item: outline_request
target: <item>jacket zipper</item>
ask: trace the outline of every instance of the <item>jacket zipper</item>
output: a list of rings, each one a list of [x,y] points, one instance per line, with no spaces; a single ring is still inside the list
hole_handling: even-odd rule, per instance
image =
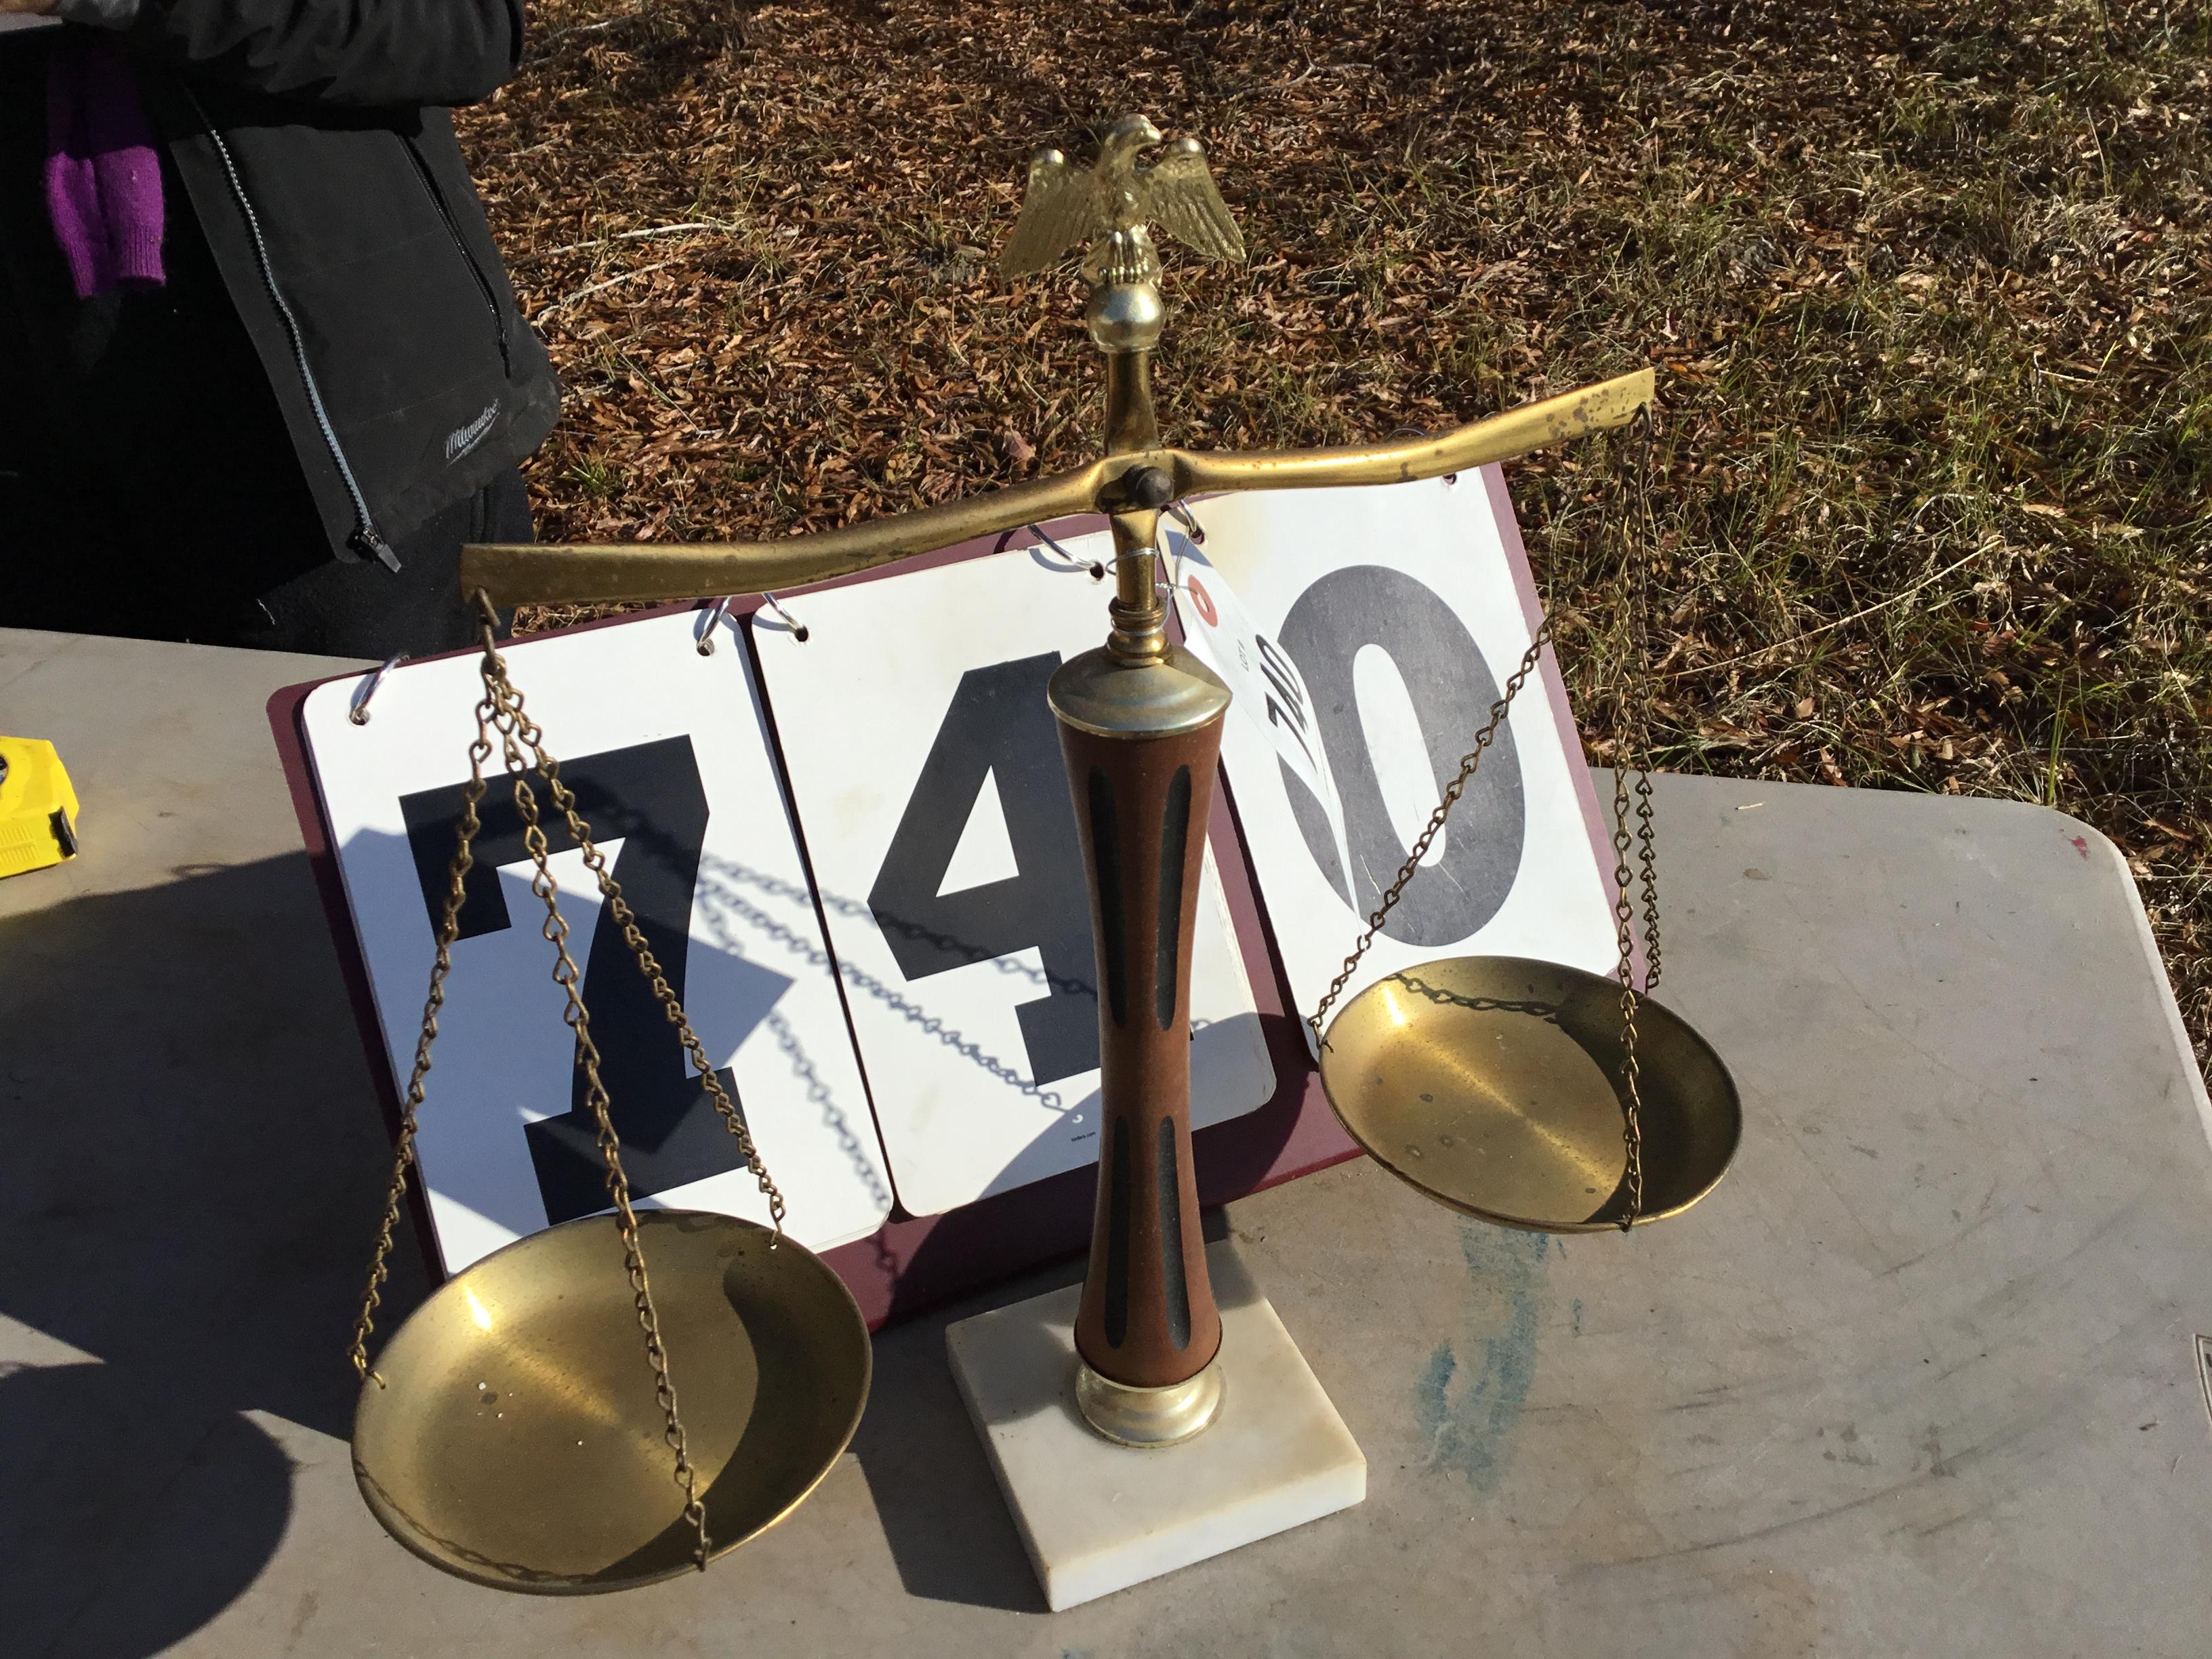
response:
[[[509,336],[493,287],[465,242],[433,179],[427,163],[411,139],[401,133],[399,139],[408,154],[420,183],[477,287],[493,325],[505,374],[512,379]]]
[[[369,507],[333,428],[307,356],[301,331],[277,281],[258,221],[224,138],[188,86],[184,92],[204,125],[221,161],[251,239],[264,284],[286,332],[297,371],[319,430],[353,507],[356,526],[347,539],[358,553],[375,558],[394,574],[403,568],[399,557],[376,528]]]

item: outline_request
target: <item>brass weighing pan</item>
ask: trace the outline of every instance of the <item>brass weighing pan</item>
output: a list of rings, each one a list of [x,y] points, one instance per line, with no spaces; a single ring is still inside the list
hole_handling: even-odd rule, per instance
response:
[[[698,1534],[686,1518],[612,1214],[575,1220],[526,1237],[489,1255],[439,1289],[389,1340],[360,1397],[353,1439],[356,1474],[370,1508],[398,1540],[434,1565],[491,1587],[554,1594],[598,1592],[634,1586],[696,1570]],[[736,1547],[787,1516],[831,1469],[857,1428],[868,1391],[872,1355],[865,1321],[848,1289],[817,1255],[751,1222],[713,1213],[650,1209],[636,1220],[715,1556]]]
[[[1626,1171],[1621,989],[1619,981],[1542,960],[1470,956],[1428,963],[1374,982],[1347,1003],[1329,1024],[1319,1061],[1325,1091],[1345,1127],[1371,1157],[1425,1194],[1468,1215],[1500,1224],[1556,1233],[1618,1227],[1629,1203]],[[1638,1224],[1679,1213],[1708,1194],[1728,1168],[1741,1134],[1741,1102],[1726,1067],[1709,1044],[1680,1018],[1647,998],[1636,1009],[1644,1183]]]

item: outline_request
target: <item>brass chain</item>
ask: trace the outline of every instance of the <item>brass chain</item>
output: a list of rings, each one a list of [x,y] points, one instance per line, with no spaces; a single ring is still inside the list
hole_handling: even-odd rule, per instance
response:
[[[1628,1199],[1619,1224],[1623,1231],[1630,1231],[1641,1212],[1644,1190],[1641,1120],[1641,1086],[1637,1017],[1640,999],[1634,972],[1635,921],[1633,873],[1630,866],[1630,793],[1624,739],[1615,747],[1613,774],[1615,916],[1622,1029],[1622,1103],[1626,1160],[1624,1180]]]
[[[1615,920],[1622,1017],[1622,1081],[1626,1201],[1619,1225],[1626,1233],[1642,1212],[1644,1196],[1641,1072],[1637,1018],[1639,1004],[1659,978],[1660,951],[1652,793],[1648,767],[1651,697],[1650,653],[1649,576],[1647,559],[1638,556],[1638,530],[1649,527],[1649,474],[1653,452],[1653,422],[1648,407],[1640,416],[1641,443],[1627,485],[1634,505],[1615,514],[1621,586],[1622,672],[1629,677],[1621,698],[1620,725],[1613,757]],[[1636,877],[1630,866],[1631,846],[1637,848],[1644,919],[1645,970],[1640,988],[1635,973]],[[1637,830],[1632,836],[1629,772],[1634,761]]]
[[[1624,708],[1624,731],[1614,768],[1616,926],[1622,1012],[1625,1173],[1627,1202],[1620,1226],[1626,1232],[1641,1214],[1644,1192],[1641,1078],[1637,1044],[1638,1002],[1658,978],[1660,952],[1655,836],[1650,775],[1644,761],[1650,714],[1650,674],[1646,665]],[[1323,1022],[1397,904],[1467,787],[1553,638],[1553,619],[1548,611],[1422,832],[1307,1024],[1319,1045],[1326,1047]],[[1618,541],[1622,552],[1623,624],[1638,647],[1649,638],[1647,582],[1644,562],[1634,556],[1635,520],[1650,523],[1646,474],[1652,453],[1652,420],[1648,407],[1639,416],[1644,440],[1632,483],[1638,510],[1613,514],[1618,532],[1600,539]],[[1632,849],[1638,854],[1644,910],[1646,972],[1640,994],[1634,972],[1636,893],[1639,872],[1629,866]],[[1625,750],[1637,757],[1635,832],[1630,831],[1631,802]]]
[[[1647,996],[1661,979],[1662,963],[1653,793],[1648,762],[1655,721],[1655,690],[1657,665],[1650,658],[1654,638],[1649,565],[1659,551],[1657,528],[1651,505],[1651,477],[1656,450],[1655,419],[1648,407],[1639,417],[1639,444],[1632,468],[1630,506],[1622,538],[1623,577],[1633,610],[1631,647],[1637,668],[1629,690],[1633,699],[1634,738],[1638,761],[1635,789],[1645,953],[1644,990]]]
[[[1656,869],[1655,821],[1650,771],[1647,764],[1639,764],[1636,786],[1640,890],[1644,904],[1644,939],[1645,949],[1644,988],[1647,994],[1658,982],[1662,968]],[[1643,716],[1646,744],[1650,726],[1648,708]]]
[[[695,1561],[703,1571],[712,1552],[704,1510],[639,1237],[636,1218],[576,963],[568,949],[568,928],[560,912],[538,799],[526,780],[532,770],[539,774],[637,962],[769,1203],[775,1230],[770,1248],[781,1242],[786,1205],[736,1107],[726,1093],[589,830],[495,648],[494,613],[479,595],[485,620],[481,672],[486,694],[476,707],[477,732],[436,939],[436,951],[382,1220],[363,1304],[356,1323],[350,1358],[364,1382],[384,1382],[368,1364],[367,1352],[415,1151],[416,1123],[428,1069],[480,820],[477,807],[486,791],[483,774],[495,731],[534,869],[530,885],[548,912],[541,932],[556,955],[553,977],[565,993],[564,1022],[574,1035],[576,1064],[582,1072],[639,1322],[674,1464],[673,1477],[684,1493],[684,1517],[696,1533]]]
[[[703,1506],[698,1496],[696,1471],[692,1467],[642,1253],[627,1176],[620,1158],[618,1137],[611,1124],[609,1097],[599,1073],[600,1057],[580,993],[580,975],[567,947],[568,927],[558,908],[556,886],[550,869],[550,848],[540,821],[536,796],[526,780],[532,757],[520,735],[525,718],[502,671],[486,667],[501,700],[494,720],[501,735],[502,760],[514,782],[514,796],[534,869],[530,885],[547,909],[541,933],[553,947],[556,960],[553,977],[565,993],[564,1020],[575,1035],[575,1062],[585,1076],[586,1102],[592,1113],[634,1302],[664,1419],[664,1438],[674,1455],[674,1477],[685,1493],[684,1517],[697,1529],[699,1565],[704,1566],[708,1551]]]
[[[371,1368],[366,1348],[389,1273],[388,1261],[414,1157],[417,1123],[445,994],[444,989],[465,894],[465,879],[473,865],[473,842],[481,828],[477,808],[486,791],[483,766],[493,752],[489,732],[495,705],[489,694],[476,708],[477,735],[470,748],[471,777],[463,792],[463,807],[457,826],[456,848],[448,866],[448,883],[435,935],[435,955],[410,1079],[403,1101],[400,1127],[386,1202],[362,1307],[355,1322],[350,1358],[362,1380],[384,1386],[383,1379]]]
[[[1506,684],[1452,780],[1389,887],[1383,891],[1379,905],[1367,918],[1365,927],[1307,1023],[1317,1042],[1324,1046],[1323,1021],[1410,883],[1455,805],[1475,775],[1481,758],[1504,723],[1513,702],[1534,671],[1553,636],[1553,617],[1546,613],[1520,663]]]
[[[770,1247],[781,1240],[787,1206],[785,1199],[768,1171],[739,1111],[727,1093],[611,872],[604,854],[594,844],[570,790],[559,775],[558,763],[543,747],[541,729],[524,712],[523,697],[507,684],[518,738],[523,743],[594,878],[611,919],[618,927],[669,1023],[676,1027],[679,1041],[696,1071],[702,1087],[738,1147],[758,1188],[768,1200],[775,1236]],[[506,684],[503,663],[499,669],[502,684]]]

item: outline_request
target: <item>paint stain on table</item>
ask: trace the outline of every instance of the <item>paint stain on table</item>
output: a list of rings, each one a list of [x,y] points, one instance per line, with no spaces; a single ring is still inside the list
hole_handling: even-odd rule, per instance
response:
[[[1493,1491],[1504,1470],[1512,1436],[1533,1380],[1535,1346],[1552,1240],[1547,1237],[1468,1224],[1461,1228],[1461,1246],[1470,1276],[1467,1329],[1461,1338],[1437,1346],[1414,1382],[1413,1406],[1416,1425],[1431,1446],[1422,1466],[1425,1470],[1455,1472],[1480,1493]]]

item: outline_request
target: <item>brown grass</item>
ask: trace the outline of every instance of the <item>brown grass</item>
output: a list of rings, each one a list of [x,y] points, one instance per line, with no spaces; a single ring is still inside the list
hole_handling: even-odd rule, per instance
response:
[[[2212,229],[2204,184],[2212,106],[2212,14],[2203,6],[2071,1],[1511,5],[1291,0],[984,8],[948,0],[774,5],[540,0],[532,57],[515,85],[463,123],[499,232],[571,391],[565,424],[532,470],[543,534],[556,538],[747,538],[877,514],[1088,457],[1097,380],[1069,277],[1002,284],[988,263],[1013,217],[1022,158],[1040,140],[1081,153],[1125,109],[1204,137],[1256,256],[1248,270],[1201,269],[1171,256],[1163,420],[1194,444],[1314,443],[1443,424],[1644,362],[1662,370],[1656,621],[1660,764],[1683,770],[2025,798],[2077,812],[2118,841],[2135,870],[2201,1050],[2212,1042],[2212,540],[2203,520],[2212,453]],[[1601,756],[1621,715],[1615,581],[1598,529],[1620,471],[1595,450],[1520,467],[1513,486],[1559,608],[1581,718]]]

